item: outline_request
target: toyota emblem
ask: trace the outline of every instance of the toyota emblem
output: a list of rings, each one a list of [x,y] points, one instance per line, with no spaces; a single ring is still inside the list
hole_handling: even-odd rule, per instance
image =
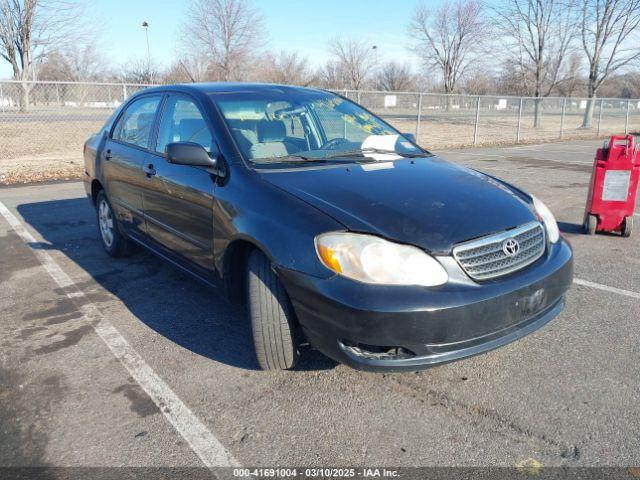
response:
[[[513,238],[509,238],[502,243],[502,249],[506,256],[511,257],[515,256],[519,252],[520,246],[517,240]]]

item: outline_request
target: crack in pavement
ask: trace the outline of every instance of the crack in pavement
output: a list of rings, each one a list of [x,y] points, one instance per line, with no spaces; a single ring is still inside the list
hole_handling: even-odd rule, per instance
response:
[[[580,447],[552,438],[545,434],[519,424],[496,411],[477,405],[470,405],[453,397],[448,393],[432,389],[422,390],[420,386],[407,381],[406,377],[394,375],[384,375],[385,379],[394,383],[398,386],[405,388],[408,394],[422,403],[427,403],[431,406],[443,408],[458,418],[465,420],[471,419],[474,425],[511,440],[535,445],[546,450],[551,448],[554,453],[565,459],[576,460],[580,459]]]

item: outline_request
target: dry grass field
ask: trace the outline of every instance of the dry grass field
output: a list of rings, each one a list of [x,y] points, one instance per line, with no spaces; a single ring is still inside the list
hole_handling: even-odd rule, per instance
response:
[[[20,183],[79,177],[82,172],[82,147],[86,138],[102,126],[103,121],[63,121],[57,120],[49,121],[40,121],[0,122],[0,184]]]

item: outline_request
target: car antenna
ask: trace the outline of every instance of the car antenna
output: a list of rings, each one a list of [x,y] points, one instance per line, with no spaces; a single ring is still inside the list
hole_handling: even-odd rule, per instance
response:
[[[196,81],[189,71],[181,59],[179,62],[182,67],[185,71],[189,77],[191,81],[191,83],[196,83]]]

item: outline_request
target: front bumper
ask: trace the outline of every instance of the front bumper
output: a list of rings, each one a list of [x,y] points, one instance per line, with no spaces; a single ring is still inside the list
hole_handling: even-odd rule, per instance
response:
[[[520,338],[543,326],[560,313],[564,306],[564,294],[570,288],[573,278],[573,262],[571,248],[562,238],[533,264],[513,274],[494,280],[475,283],[459,272],[450,272],[450,281],[443,286],[431,288],[415,286],[406,287],[366,285],[339,276],[323,279],[292,271],[279,269],[280,276],[290,297],[301,327],[310,343],[329,357],[358,369],[367,370],[414,370],[456,360],[491,350]],[[452,268],[453,261],[446,268]]]

